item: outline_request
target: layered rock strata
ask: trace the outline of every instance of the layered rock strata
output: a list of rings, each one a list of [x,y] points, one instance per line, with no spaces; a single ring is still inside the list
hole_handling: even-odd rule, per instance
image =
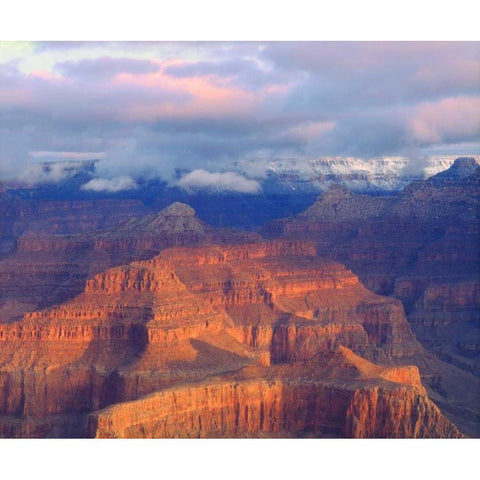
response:
[[[426,396],[416,369],[397,368],[385,370],[357,357],[348,349],[342,348],[329,357],[329,361],[310,369],[309,375],[295,367],[260,368],[238,374],[232,378],[215,379],[207,383],[191,384],[170,388],[135,401],[115,405],[90,415],[88,430],[90,435],[101,438],[120,438],[235,437],[272,436],[281,437],[298,436],[375,438],[427,438],[432,437],[457,438],[462,436]],[[339,369],[346,371],[339,375]]]
[[[25,234],[18,238],[16,251],[0,261],[0,322],[16,321],[27,311],[46,307],[60,303],[82,292],[87,278],[111,267],[150,258],[158,254],[163,249],[175,246],[214,242],[240,242],[259,238],[255,234],[229,230],[215,229],[196,218],[194,210],[185,204],[174,203],[160,213],[127,219],[114,228],[85,234],[69,235],[51,235],[35,233]]]
[[[152,259],[110,269],[89,279],[82,295],[55,307],[25,314],[21,321],[0,325],[1,356],[0,361],[0,432],[6,436],[36,435],[79,436],[216,436],[269,434],[355,436],[456,436],[460,435],[427,398],[416,371],[410,368],[384,369],[358,356],[389,363],[422,352],[409,328],[399,301],[370,293],[353,274],[341,265],[317,258],[315,243],[288,240],[168,249]],[[117,402],[129,412],[123,426],[103,427],[102,413],[91,418],[87,431],[87,415]],[[151,394],[156,401],[146,400],[144,414],[170,418],[170,426],[161,427],[155,418],[137,429],[129,404]],[[254,408],[254,420],[240,419],[236,410]],[[268,402],[281,390],[281,410]],[[374,415],[376,424],[364,419],[365,408]],[[394,407],[404,401],[408,408]],[[321,420],[310,422],[310,414]],[[214,399],[223,398],[217,406]],[[331,407],[337,401],[341,407]]]

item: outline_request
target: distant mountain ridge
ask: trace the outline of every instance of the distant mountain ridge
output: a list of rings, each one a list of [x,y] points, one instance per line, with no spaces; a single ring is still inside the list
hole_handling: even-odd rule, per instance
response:
[[[263,190],[268,193],[302,193],[321,192],[327,190],[333,185],[339,184],[354,192],[377,194],[400,191],[413,181],[423,180],[448,169],[459,156],[450,155],[448,156],[438,156],[424,157],[415,162],[405,157],[385,157],[370,159],[354,157],[326,157],[305,161],[294,159],[283,159],[274,161],[269,164],[267,171],[267,178],[263,183]],[[474,156],[472,161],[478,161],[479,156]]]
[[[266,166],[264,176],[253,175],[260,183],[264,194],[291,194],[323,192],[333,185],[339,184],[354,192],[365,193],[380,193],[400,191],[411,182],[428,178],[448,169],[459,156],[454,155],[424,157],[414,160],[404,157],[383,157],[369,158],[334,156],[326,156],[314,159],[283,158],[270,161]],[[32,190],[40,190],[37,195],[62,194],[66,184],[76,190],[97,176],[96,169],[99,160],[77,161],[45,162],[31,165],[18,179],[5,182],[1,185],[3,191],[10,191],[24,197],[31,194]],[[240,162],[230,165],[224,165],[224,171],[232,170],[251,178]],[[156,189],[177,191],[159,178],[154,183],[158,184]],[[83,190],[77,194],[86,197],[99,195]],[[480,161],[480,154],[469,157],[475,162]],[[189,169],[176,172],[180,176],[189,173]],[[146,179],[138,179],[140,186],[145,186]],[[141,196],[143,192],[137,192],[136,196]]]

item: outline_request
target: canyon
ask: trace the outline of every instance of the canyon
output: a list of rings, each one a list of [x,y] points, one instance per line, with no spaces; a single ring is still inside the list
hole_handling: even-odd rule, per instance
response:
[[[81,208],[93,219],[91,226],[79,218],[79,230],[69,229],[63,233],[78,233],[83,228],[90,230],[114,226],[116,217],[123,209],[123,218],[138,215],[142,209],[144,214],[156,213],[174,202],[186,203],[195,209],[200,219],[215,227],[256,230],[269,221],[299,213],[313,203],[317,195],[336,185],[341,186],[353,192],[379,196],[396,194],[413,182],[426,179],[448,168],[453,164],[456,157],[452,155],[420,157],[414,160],[404,157],[379,157],[371,158],[349,157],[290,158],[260,159],[258,167],[252,170],[252,165],[233,162],[229,165],[226,161],[223,168],[251,178],[260,186],[260,191],[244,193],[240,191],[197,188],[184,189],[176,182],[191,171],[179,170],[169,182],[152,175],[135,177],[136,187],[117,191],[96,191],[84,187],[101,175],[101,160],[81,161],[54,161],[31,164],[21,179],[0,182],[0,219],[5,203],[18,209],[19,215],[15,215],[17,228],[29,224],[38,231],[48,224],[52,224],[57,233],[62,233],[62,222],[51,221],[57,216],[61,217],[67,212],[55,211],[55,206],[68,210],[69,203]],[[42,214],[42,203],[50,210],[51,220]],[[2,248],[12,247],[12,240]],[[2,235],[0,231],[0,246],[2,246]]]
[[[0,437],[95,437],[99,438],[266,437],[443,438],[480,436],[479,324],[480,294],[478,279],[479,249],[478,213],[479,167],[474,159],[458,159],[449,169],[426,180],[414,182],[398,194],[383,197],[354,193],[337,184],[301,213],[267,223],[259,232],[213,227],[198,218],[193,207],[175,201],[158,212],[133,199],[30,201],[1,194],[0,319]]]
[[[352,273],[339,264],[318,258],[314,242],[276,240],[165,249],[154,258],[109,269],[89,279],[82,294],[57,306],[24,314],[23,320],[0,325],[1,358],[0,377],[2,388],[0,430],[3,436],[189,437],[277,435],[281,436],[400,437],[458,437],[463,436],[427,396],[416,367],[394,365],[396,358],[408,358],[423,351],[408,325],[400,301],[370,293]]]
[[[480,307],[478,267],[480,260],[479,204],[480,182],[480,166],[474,158],[458,158],[450,168],[426,180],[414,182],[397,195],[388,197],[375,197],[349,192],[345,188],[337,186],[320,195],[313,205],[295,216],[270,222],[260,232],[268,238],[301,238],[315,241],[320,255],[343,264],[353,271],[368,288],[375,292],[402,300],[411,328],[421,342],[436,357],[426,362],[419,359],[418,364],[427,383],[442,399],[438,402],[450,404],[460,402],[458,414],[469,422],[479,422],[480,387],[478,380],[480,333]],[[456,392],[468,390],[473,394],[463,400],[458,398]],[[478,435],[478,425],[471,433]],[[464,421],[457,417],[456,422]]]

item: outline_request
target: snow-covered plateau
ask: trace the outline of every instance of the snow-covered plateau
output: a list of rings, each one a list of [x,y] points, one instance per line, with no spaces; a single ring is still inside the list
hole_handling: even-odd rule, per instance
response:
[[[427,178],[449,168],[460,155],[446,155],[417,158],[413,160],[405,157],[384,157],[367,159],[355,157],[322,157],[310,160],[288,159],[281,159],[270,162],[267,169],[267,175],[262,185],[263,189],[266,193],[307,193],[320,192],[327,189],[333,184],[340,184],[352,191],[375,193],[395,192],[400,190],[413,181]],[[478,162],[480,156],[474,156]]]

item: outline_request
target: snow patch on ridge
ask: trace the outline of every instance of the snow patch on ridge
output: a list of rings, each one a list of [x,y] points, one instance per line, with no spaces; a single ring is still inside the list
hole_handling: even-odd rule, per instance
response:
[[[323,157],[308,160],[290,159],[281,159],[270,162],[267,168],[267,191],[300,192],[319,192],[324,191],[334,184],[340,184],[352,191],[363,192],[399,191],[415,180],[423,180],[449,168],[454,162],[458,155],[424,157],[413,161],[405,157],[384,157],[368,159],[356,157]]]

